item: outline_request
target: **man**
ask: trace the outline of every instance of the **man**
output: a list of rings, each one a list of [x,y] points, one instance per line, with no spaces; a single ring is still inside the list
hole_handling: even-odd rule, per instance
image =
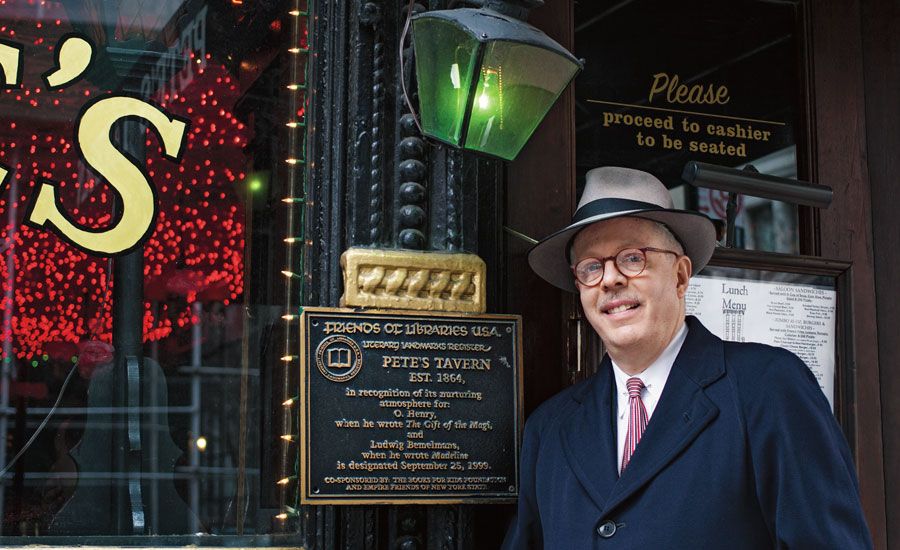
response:
[[[712,220],[697,213],[674,209],[667,188],[649,173],[609,166],[589,171],[583,195],[571,225],[540,242],[529,254],[529,262],[538,275],[560,288],[578,292],[586,317],[608,350],[596,375],[544,402],[528,419],[523,440],[518,510],[503,547],[509,549],[541,548],[567,550],[603,548],[686,549],[834,548],[843,550],[873,547],[859,503],[857,483],[849,450],[825,398],[808,368],[789,351],[764,345],[722,342],[693,317],[685,319],[685,297],[690,277],[707,264],[716,243]]]

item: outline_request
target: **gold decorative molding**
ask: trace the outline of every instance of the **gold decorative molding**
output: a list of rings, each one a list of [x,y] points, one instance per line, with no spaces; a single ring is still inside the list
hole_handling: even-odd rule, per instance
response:
[[[484,313],[486,308],[485,287],[486,268],[482,259],[473,254],[426,252],[386,249],[350,248],[343,253],[341,258],[344,286],[344,293],[341,299],[341,306],[475,313]]]

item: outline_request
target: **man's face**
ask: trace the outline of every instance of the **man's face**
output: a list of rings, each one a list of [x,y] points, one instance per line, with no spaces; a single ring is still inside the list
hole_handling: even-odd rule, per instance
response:
[[[611,259],[605,263],[602,277],[596,285],[589,287],[576,282],[585,315],[617,362],[630,358],[645,365],[630,365],[644,369],[663,351],[683,322],[684,314],[683,300],[691,273],[691,262],[687,256],[647,251],[645,269],[639,275],[629,278],[622,274]],[[653,247],[678,252],[664,232],[653,222],[643,219],[624,217],[595,223],[576,235],[572,250],[573,266],[586,258],[603,258],[611,256],[626,248]]]

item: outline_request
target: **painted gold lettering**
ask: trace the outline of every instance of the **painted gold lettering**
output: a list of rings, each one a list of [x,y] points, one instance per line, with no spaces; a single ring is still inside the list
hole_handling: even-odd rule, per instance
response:
[[[689,85],[680,82],[680,77],[676,74],[671,75],[662,72],[654,75],[650,88],[648,99],[651,103],[655,97],[662,95],[667,103],[674,104],[715,105],[726,105],[731,99],[726,85],[705,84],[699,83]],[[604,126],[615,122],[604,117]]]
[[[658,73],[654,75],[654,79],[651,87],[648,101],[652,103],[654,95],[664,92],[668,86],[669,76],[665,73]]]
[[[127,96],[108,96],[90,104],[78,120],[76,135],[78,146],[87,164],[109,182],[121,199],[121,216],[113,226],[102,230],[86,229],[75,225],[61,209],[57,201],[56,187],[48,182],[42,184],[26,218],[29,225],[40,227],[49,226],[71,243],[89,252],[112,255],[126,252],[137,246],[152,230],[152,224],[156,216],[155,190],[147,175],[137,165],[135,160],[128,157],[113,144],[111,134],[112,126],[121,120],[136,117],[146,120],[152,129],[158,132],[166,156],[177,160],[181,152],[187,125],[185,121],[172,117],[150,103]]]

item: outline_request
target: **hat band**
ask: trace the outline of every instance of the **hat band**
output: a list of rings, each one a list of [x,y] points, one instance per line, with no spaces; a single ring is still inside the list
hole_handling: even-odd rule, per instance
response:
[[[592,201],[584,205],[575,212],[571,223],[574,224],[599,215],[638,210],[664,210],[664,208],[656,204],[628,199],[614,198],[605,198]]]

